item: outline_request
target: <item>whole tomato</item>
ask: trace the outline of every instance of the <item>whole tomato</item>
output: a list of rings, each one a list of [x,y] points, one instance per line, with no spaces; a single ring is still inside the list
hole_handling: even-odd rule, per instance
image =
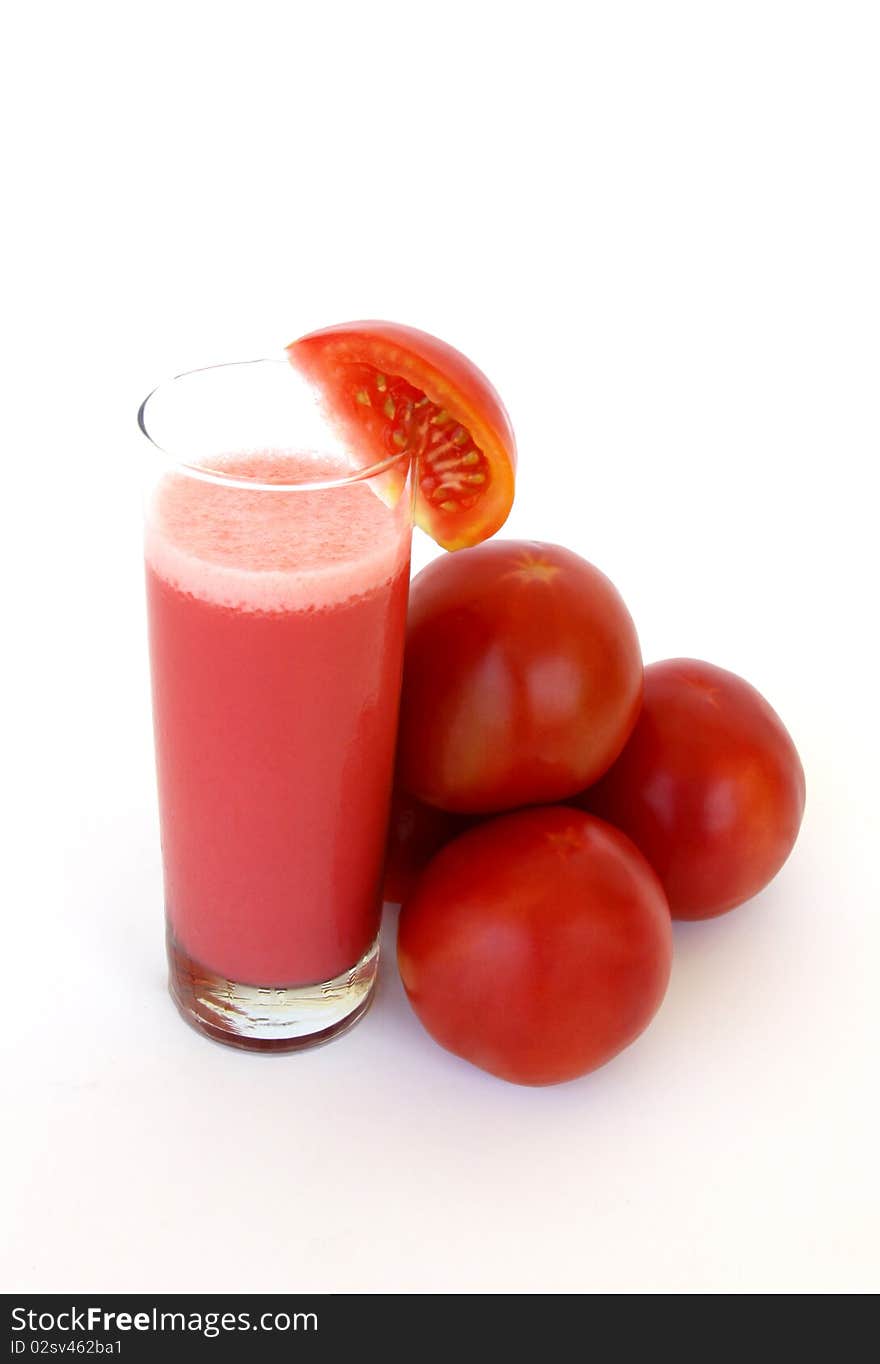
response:
[[[632,843],[618,830],[577,810],[564,807],[545,807],[506,815],[479,825],[448,844],[429,864],[401,912],[398,940],[399,969],[411,1004],[426,1029],[443,1047],[503,1079],[526,1085],[544,1085],[572,1079],[606,1062],[644,1031],[663,999],[670,972],[672,952],[671,920],[660,880]]]
[[[407,898],[423,869],[433,855],[455,836],[469,826],[470,822],[467,818],[450,814],[427,805],[401,791],[395,791],[392,800],[386,849],[383,895],[384,900],[399,903]]]
[[[635,724],[642,696],[642,661],[634,624],[617,590],[600,571],[564,547],[534,542],[496,540],[434,561],[415,578],[411,586],[398,752],[398,783],[424,802],[455,813],[489,813],[569,798],[601,775],[618,755]]]
[[[805,804],[805,779],[798,753],[780,718],[757,690],[733,673],[699,660],[675,659],[649,665],[645,670],[645,692],[642,713],[622,754],[601,781],[583,793],[576,803],[622,828],[649,859],[664,884],[674,918],[703,920],[726,912],[758,893],[784,864],[796,840]]]

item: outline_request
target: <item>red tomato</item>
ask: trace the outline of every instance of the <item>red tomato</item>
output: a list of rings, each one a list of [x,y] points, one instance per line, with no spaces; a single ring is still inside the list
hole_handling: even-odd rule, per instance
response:
[[[620,596],[607,578],[580,557],[558,546],[522,541],[496,541],[432,562],[411,584],[400,728],[398,773],[400,785],[427,803],[456,812],[491,813],[524,805],[567,799],[601,775],[618,755],[636,721],[642,694],[642,663],[635,627]]]
[[[544,807],[493,819],[455,839],[431,861],[401,913],[398,941],[399,968],[410,1002],[424,1026],[442,1046],[497,1076],[520,1084],[541,1085],[574,1079],[607,1061],[642,1033],[663,1000],[670,972],[672,953],[671,919],[659,879],[626,836],[601,821],[566,807]]]
[[[726,912],[759,892],[781,868],[795,843],[805,803],[804,773],[796,748],[777,714],[755,689],[733,673],[697,660],[679,659],[655,663],[646,668],[644,706],[634,732],[620,758],[603,779],[576,802],[622,828],[645,854],[663,881],[674,918],[703,920]]]
[[[447,550],[475,544],[493,534],[505,521],[513,501],[516,454],[513,431],[499,396],[484,375],[464,355],[436,337],[410,327],[387,322],[371,321],[336,325],[304,336],[287,348],[290,360],[323,390],[328,409],[355,447],[365,451],[371,463],[407,451],[419,458],[419,481],[416,508],[416,522]]]
[[[392,802],[386,851],[383,898],[387,901],[400,903],[410,894],[423,868],[439,849],[470,825],[469,821],[463,817],[450,814],[426,805],[403,792],[395,791]]]

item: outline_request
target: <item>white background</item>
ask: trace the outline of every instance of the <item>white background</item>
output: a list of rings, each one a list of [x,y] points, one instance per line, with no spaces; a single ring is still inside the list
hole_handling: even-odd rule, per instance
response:
[[[0,89],[4,133],[2,494],[4,709],[2,1279],[4,1290],[856,1291],[877,1288],[878,953],[877,691],[878,59],[877,8],[870,3],[444,3],[194,4],[33,4],[6,18]],[[408,321],[440,334],[473,356],[505,396],[519,437],[522,479],[507,535],[562,541],[595,562],[618,583],[638,623],[646,658],[695,654],[739,671],[763,690],[791,728],[808,772],[807,818],[792,861],[759,899],[718,922],[677,928],[673,982],[658,1020],[633,1048],[593,1077],[546,1091],[511,1088],[437,1049],[408,1010],[388,951],[375,1009],[346,1040],[300,1057],[266,1060],[215,1047],[181,1025],[166,996],[141,578],[135,408],[155,381],[192,365],[264,353],[319,324],[374,315]]]

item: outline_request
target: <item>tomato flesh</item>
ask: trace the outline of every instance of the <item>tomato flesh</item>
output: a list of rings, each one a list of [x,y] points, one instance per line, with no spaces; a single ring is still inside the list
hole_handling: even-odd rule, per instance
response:
[[[506,519],[514,494],[515,445],[509,420],[497,394],[479,370],[459,352],[427,334],[397,324],[374,322],[346,324],[307,335],[288,347],[289,359],[318,386],[333,420],[371,463],[404,453],[419,460],[416,521],[448,550],[474,544],[494,533]]]

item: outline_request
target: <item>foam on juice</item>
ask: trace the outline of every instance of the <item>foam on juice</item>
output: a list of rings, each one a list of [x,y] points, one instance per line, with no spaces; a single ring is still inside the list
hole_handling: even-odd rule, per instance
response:
[[[392,580],[405,566],[409,550],[409,516],[403,501],[396,509],[388,506],[367,480],[322,490],[270,491],[219,484],[172,472],[163,476],[155,490],[147,513],[146,559],[156,573],[181,592],[230,609],[266,612],[317,610],[341,604],[371,592]],[[258,451],[226,455],[213,466],[234,477],[272,483],[339,479],[355,471],[338,458],[283,451]]]

